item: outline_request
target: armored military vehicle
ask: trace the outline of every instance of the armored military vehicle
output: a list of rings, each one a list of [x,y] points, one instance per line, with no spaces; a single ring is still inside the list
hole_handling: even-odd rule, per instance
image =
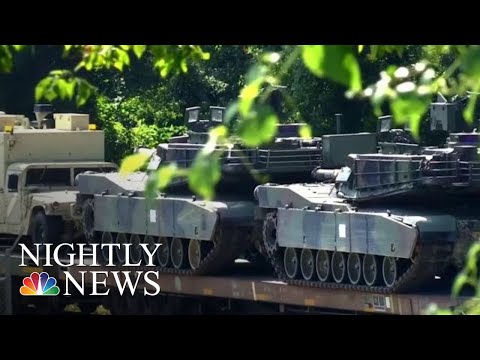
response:
[[[382,292],[396,292],[407,291],[429,283],[446,269],[456,257],[463,257],[475,231],[479,230],[480,206],[472,195],[480,192],[480,163],[478,157],[480,134],[472,132],[451,133],[442,147],[410,144],[404,148],[387,142],[388,153],[350,154],[344,167],[334,170],[317,169],[312,173],[318,183],[277,185],[267,184],[257,186],[255,196],[263,213],[263,229],[262,246],[278,276],[294,284],[313,286],[343,287]],[[459,131],[459,102],[445,101],[431,104],[430,123],[431,131]]]
[[[32,121],[22,115],[0,114],[0,231],[3,239],[13,239],[18,236],[28,236],[35,243],[41,243],[72,240],[82,235],[79,208],[75,206],[76,194],[74,180],[78,173],[91,170],[104,171],[116,169],[116,165],[104,161],[104,133],[95,129],[89,123],[89,116],[85,114],[75,114],[71,113],[53,114],[51,104],[35,104],[34,109],[36,120]]]
[[[272,179],[303,181],[308,179],[312,170],[317,167],[338,167],[351,152],[366,153],[377,151],[376,133],[348,134],[336,134],[306,140],[299,137],[298,130],[303,124],[281,124],[278,128],[278,133],[272,143],[259,148],[244,148],[238,143],[229,148],[218,145],[215,151],[221,151],[222,182],[216,189],[216,198],[212,201],[205,201],[194,196],[182,180],[171,185],[164,194],[160,194],[152,201],[146,201],[144,190],[149,171],[154,171],[161,165],[175,162],[180,167],[189,167],[198,152],[205,146],[208,129],[223,122],[225,109],[220,107],[211,107],[209,120],[201,120],[200,107],[186,109],[186,123],[188,131],[185,135],[171,138],[168,143],[160,144],[152,155],[147,173],[139,172],[123,178],[119,173],[99,174],[84,174],[79,176],[79,203],[90,216],[85,222],[85,231],[87,236],[101,243],[131,243],[134,250],[130,252],[131,261],[135,263],[142,260],[139,243],[162,244],[157,254],[157,262],[160,271],[188,274],[211,274],[220,272],[251,244],[261,231],[257,231],[255,217],[257,205],[252,193],[257,184],[252,179],[251,172],[266,174]],[[123,249],[117,249],[116,260],[121,263],[126,259]],[[109,253],[104,253],[105,262]]]

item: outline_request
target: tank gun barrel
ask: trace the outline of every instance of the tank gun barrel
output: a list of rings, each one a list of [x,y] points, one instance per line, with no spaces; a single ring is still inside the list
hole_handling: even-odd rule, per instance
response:
[[[337,176],[340,171],[339,169],[327,169],[317,168],[312,171],[312,178],[317,181],[322,182],[324,181],[335,180]]]

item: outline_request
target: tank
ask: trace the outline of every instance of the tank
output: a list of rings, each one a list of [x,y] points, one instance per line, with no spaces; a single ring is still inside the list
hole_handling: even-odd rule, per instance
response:
[[[13,241],[21,236],[29,239],[29,245],[61,241],[69,242],[82,236],[79,209],[75,207],[76,199],[75,177],[78,173],[91,170],[100,172],[118,169],[115,164],[104,162],[104,133],[91,124],[89,114],[65,113],[53,113],[53,107],[48,104],[36,104],[34,107],[35,119],[31,121],[27,116],[11,114],[0,114],[0,231],[3,240]]]
[[[254,188],[260,183],[250,173],[267,175],[269,179],[289,183],[308,180],[313,169],[337,168],[346,160],[349,153],[368,153],[377,151],[377,133],[333,134],[306,140],[299,136],[298,131],[303,124],[279,124],[277,135],[270,144],[256,148],[246,148],[237,143],[227,149],[218,146],[216,151],[222,151],[221,160],[222,182],[216,187],[216,198],[211,201],[206,201],[195,196],[188,188],[184,179],[180,179],[169,186],[167,190],[149,202],[145,197],[145,187],[149,172],[154,171],[161,165],[175,162],[179,167],[188,168],[198,152],[205,146],[210,128],[223,122],[225,109],[221,107],[210,107],[208,120],[202,120],[200,107],[186,108],[185,120],[188,131],[184,135],[171,138],[168,143],[159,144],[152,153],[147,172],[140,172],[124,177],[117,173],[80,175],[78,205],[83,207],[85,233],[90,240],[97,243],[132,243],[132,251],[127,255],[123,248],[116,249],[116,263],[124,263],[126,255],[134,263],[144,263],[140,244],[146,243],[153,249],[157,243],[161,245],[156,253],[156,264],[161,272],[193,275],[222,273],[242,254],[259,246],[261,234],[261,222],[258,218],[258,206],[254,196]],[[102,261],[108,261],[106,252]]]
[[[317,182],[291,184],[262,184],[255,189],[255,196],[262,211],[263,227],[261,247],[279,277],[293,284],[308,286],[345,288],[379,292],[405,292],[432,285],[434,278],[460,266],[468,248],[480,228],[480,207],[474,197],[480,193],[480,165],[479,156],[480,134],[474,131],[450,133],[442,146],[421,146],[417,144],[385,142],[387,152],[349,155],[345,166],[333,170],[315,169],[311,175]],[[458,110],[453,110],[456,103],[436,102],[431,105],[431,131],[458,131]]]

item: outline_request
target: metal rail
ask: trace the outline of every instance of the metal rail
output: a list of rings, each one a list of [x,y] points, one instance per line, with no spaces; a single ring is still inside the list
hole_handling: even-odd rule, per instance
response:
[[[389,295],[365,293],[357,291],[311,288],[288,285],[272,278],[255,276],[228,276],[218,277],[196,276],[183,276],[164,274],[160,274],[157,282],[160,286],[162,294],[208,297],[278,304],[282,306],[289,305],[313,309],[325,309],[366,313],[409,315],[419,315],[432,303],[445,308],[458,305],[463,299],[453,299],[447,294],[393,294]],[[45,268],[51,275],[55,274],[62,293],[66,270],[78,281],[82,280],[80,271],[120,271],[133,270],[128,268],[86,267],[75,266],[67,268],[59,269]],[[9,271],[12,277],[22,277],[27,276],[34,271],[40,272],[45,270],[41,267],[20,267],[21,260],[19,255],[11,255],[7,270],[5,262],[0,268],[0,275]],[[115,285],[113,276],[108,276],[106,285],[112,289]],[[91,278],[87,275],[85,279],[86,284],[91,284]],[[141,279],[137,289],[143,289],[143,284]],[[140,268],[135,270],[153,270],[150,268]],[[6,256],[1,252],[0,259]],[[19,291],[13,288],[8,291]]]

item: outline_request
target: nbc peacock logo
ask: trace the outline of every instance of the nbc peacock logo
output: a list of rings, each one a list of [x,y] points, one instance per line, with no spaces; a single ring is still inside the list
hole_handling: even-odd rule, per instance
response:
[[[59,294],[60,290],[58,286],[56,286],[56,280],[54,277],[50,277],[48,273],[44,272],[40,274],[34,271],[30,276],[23,279],[23,285],[20,289],[20,294],[24,296],[55,296]]]

